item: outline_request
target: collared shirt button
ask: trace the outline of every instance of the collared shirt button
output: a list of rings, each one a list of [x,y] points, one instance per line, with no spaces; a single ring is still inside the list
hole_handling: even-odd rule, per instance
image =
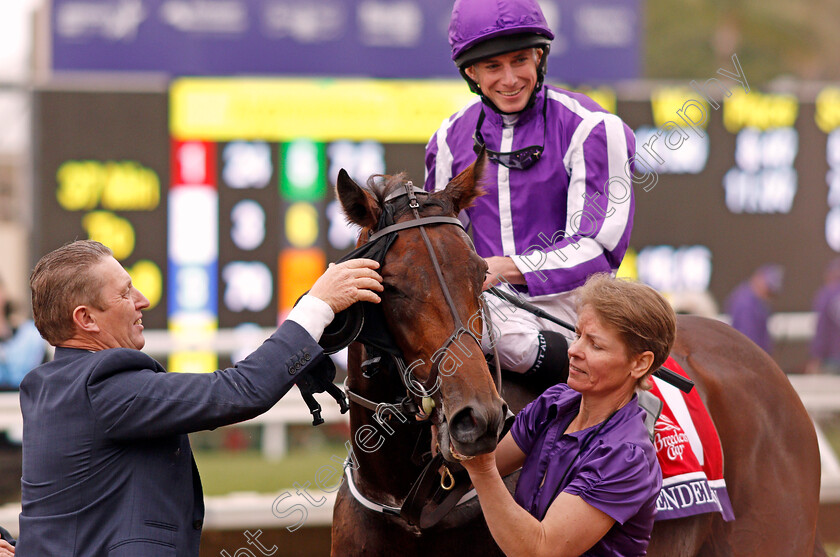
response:
[[[510,138],[512,134],[512,130],[510,129],[504,129],[503,133],[503,137],[506,138]]]

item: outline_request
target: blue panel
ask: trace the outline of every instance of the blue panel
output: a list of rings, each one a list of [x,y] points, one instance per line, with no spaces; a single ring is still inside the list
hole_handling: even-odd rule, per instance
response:
[[[279,75],[408,78],[457,77],[447,41],[447,26],[453,0],[53,0],[51,28],[53,68],[58,71],[152,71],[175,75]],[[639,0],[541,0],[545,14],[557,35],[548,68],[551,79],[570,83],[600,83],[639,77],[642,26]]]

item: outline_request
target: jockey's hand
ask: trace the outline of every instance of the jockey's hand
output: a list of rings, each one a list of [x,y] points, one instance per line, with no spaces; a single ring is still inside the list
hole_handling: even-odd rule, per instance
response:
[[[526,284],[525,278],[516,266],[511,258],[506,256],[493,256],[485,258],[488,268],[482,290],[487,290],[488,288],[497,284],[503,279],[511,284]]]

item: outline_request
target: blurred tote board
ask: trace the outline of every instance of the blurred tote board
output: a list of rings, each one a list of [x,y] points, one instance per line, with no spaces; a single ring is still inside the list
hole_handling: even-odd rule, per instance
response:
[[[37,221],[33,252],[38,256],[73,239],[91,237],[110,245],[154,306],[143,320],[147,327],[188,335],[224,328],[273,327],[330,262],[352,248],[358,231],[347,225],[333,195],[333,182],[340,167],[362,183],[372,174],[406,171],[417,184],[424,180],[424,145],[444,118],[472,99],[462,81],[411,80],[182,78],[174,81],[168,90],[139,92],[39,89],[34,93],[36,112],[35,154]],[[606,87],[590,92],[603,106],[618,113],[637,134],[637,170],[653,173],[634,187],[636,208],[633,237],[622,273],[638,277],[665,291],[709,290],[719,302],[758,265],[773,261],[786,265],[788,288],[776,307],[782,311],[808,311],[824,265],[840,251],[840,91],[825,88],[815,100],[743,90],[737,83],[720,80],[732,89],[724,101],[708,99],[691,89],[659,88],[643,100],[624,100]],[[216,354],[171,354],[169,367],[183,371],[216,368]]]

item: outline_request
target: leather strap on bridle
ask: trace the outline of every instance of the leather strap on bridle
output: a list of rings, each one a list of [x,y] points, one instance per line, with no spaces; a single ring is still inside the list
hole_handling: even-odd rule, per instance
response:
[[[470,488],[469,481],[456,482],[448,489],[444,488],[438,471],[442,468],[451,476],[450,464],[444,460],[442,454],[438,453],[428,462],[410,490],[399,513],[407,522],[426,528],[433,526],[461,501]],[[368,237],[368,243],[376,241],[385,236],[405,229],[418,228],[428,252],[440,286],[454,321],[454,331],[442,349],[447,350],[463,333],[467,333],[476,343],[481,351],[481,341],[469,328],[465,327],[447,285],[439,262],[431,242],[425,229],[426,225],[449,224],[465,229],[463,224],[458,218],[442,216],[420,217],[416,193],[424,194],[428,193],[415,187],[412,182],[405,182],[405,192],[394,193],[386,198],[385,202],[407,195],[409,200],[409,207],[413,213],[413,219],[384,227]],[[432,392],[439,377],[441,357],[434,362],[425,383],[416,382],[416,386],[408,384],[412,381],[401,356],[391,355],[397,363],[400,375],[409,393],[414,392],[413,387],[418,387],[424,392]],[[345,382],[345,391],[349,400],[373,412],[378,412],[384,403],[377,403],[350,391]],[[387,507],[368,501],[357,490],[351,489],[351,493],[368,508],[393,515],[396,507]],[[501,369],[496,355],[496,371],[494,379],[498,391],[501,395]],[[389,406],[412,418],[416,413],[410,413],[401,405]],[[489,321],[489,313],[482,302],[482,313]],[[345,472],[352,476],[352,468]],[[492,329],[488,323],[488,335]]]
[[[417,525],[422,529],[430,528],[438,522],[453,508],[458,504],[471,489],[471,483],[466,479],[455,483],[454,487],[447,491],[441,485],[441,478],[438,472],[441,466],[448,466],[440,452],[424,467],[420,475],[414,483],[401,508],[400,516],[411,524]]]
[[[430,216],[428,217],[420,217],[416,219],[395,224],[385,227],[373,234],[368,238],[368,242],[375,241],[381,237],[394,232],[411,228],[434,224],[454,224],[464,229],[463,223],[458,219],[454,217],[438,216]]]

